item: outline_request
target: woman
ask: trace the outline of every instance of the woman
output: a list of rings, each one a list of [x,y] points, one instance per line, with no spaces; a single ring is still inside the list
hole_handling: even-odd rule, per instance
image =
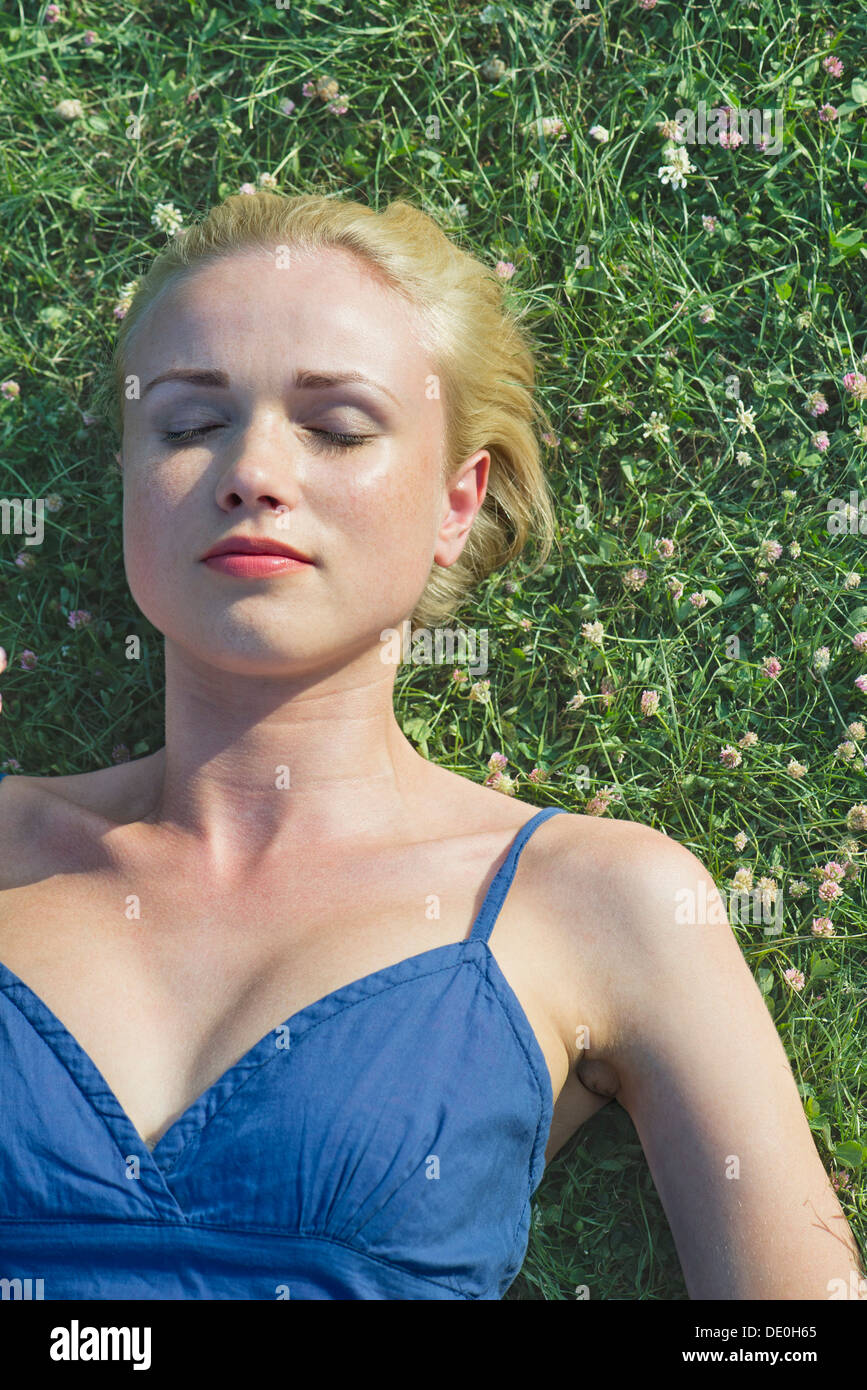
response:
[[[780,1040],[731,932],[712,878],[691,852],[651,828],[533,807],[430,765],[403,736],[392,709],[395,663],[383,659],[386,632],[441,622],[480,578],[519,552],[534,527],[550,548],[552,514],[535,441],[532,355],[491,271],[453,245],[424,213],[398,202],[379,214],[349,201],[262,193],[230,198],[166,249],[140,287],[119,333],[112,386],[124,487],[125,569],[135,603],[166,638],[165,747],[136,762],[70,777],[7,777],[0,786],[0,1019],[5,1103],[0,1124],[0,1207],[3,1277],[44,1277],[44,1298],[500,1299],[520,1269],[543,1164],[612,1096],[634,1119],[672,1228],[692,1299],[823,1298],[858,1265],[858,1250],[816,1151]],[[684,889],[712,910],[684,927],[677,906]]]

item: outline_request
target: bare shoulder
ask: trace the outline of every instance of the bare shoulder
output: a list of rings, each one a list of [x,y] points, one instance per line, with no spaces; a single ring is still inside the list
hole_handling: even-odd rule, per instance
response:
[[[14,775],[10,774],[0,780],[0,891],[15,887],[27,880],[38,852],[36,848],[42,839],[49,804],[40,791],[40,784],[53,779]]]
[[[687,847],[665,833],[640,823],[573,814],[560,817],[559,837],[548,841],[555,871],[552,876],[552,886],[561,903],[567,920],[577,925],[590,915],[594,932],[603,927],[618,947],[625,944],[621,933],[658,921],[658,914],[647,914],[648,903],[671,905],[672,917],[691,889],[701,899],[699,880],[711,877],[703,864]],[[580,903],[580,914],[573,911]]]
[[[553,817],[540,841],[534,861],[544,908],[556,924],[562,952],[559,974],[564,983],[559,1006],[572,1034],[586,1023],[584,1054],[600,1066],[613,1067],[623,1045],[637,1008],[653,998],[653,970],[671,970],[670,949],[676,962],[684,941],[675,939],[674,931],[685,897],[706,904],[716,890],[705,867],[683,844],[644,824],[576,814]],[[581,1048],[574,1048],[573,1060],[581,1060]]]
[[[0,892],[13,888],[51,872],[51,846],[69,842],[90,832],[95,834],[109,825],[127,822],[138,817],[147,801],[147,779],[142,775],[149,758],[79,774],[59,776],[37,776],[10,774],[0,780]]]
[[[607,887],[621,877],[624,883],[630,883],[635,873],[653,873],[658,866],[664,869],[677,863],[685,864],[690,859],[700,863],[685,846],[665,833],[642,823],[571,813],[558,818],[563,833],[564,845],[570,850],[563,863],[564,874],[571,869],[579,872],[583,866],[605,872]]]
[[[604,924],[612,931],[625,920],[624,899],[633,906],[636,895],[655,883],[657,887],[670,884],[672,872],[680,871],[688,874],[701,863],[685,847],[662,832],[639,823],[569,813],[553,818],[539,847],[540,865],[548,870],[546,890],[553,906],[561,905],[565,920],[580,921],[592,915],[594,931]]]

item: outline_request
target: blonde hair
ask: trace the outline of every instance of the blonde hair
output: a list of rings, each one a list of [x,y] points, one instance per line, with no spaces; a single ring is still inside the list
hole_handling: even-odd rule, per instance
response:
[[[445,419],[444,482],[477,450],[488,449],[491,461],[486,495],[458,560],[446,569],[435,563],[411,619],[412,627],[434,627],[453,616],[471,590],[492,572],[518,557],[533,534],[541,546],[534,573],[548,558],[557,530],[552,498],[543,470],[536,427],[552,428],[535,395],[535,371],[532,345],[517,316],[504,306],[503,285],[495,271],[455,244],[429,215],[405,200],[392,201],[381,213],[352,200],[312,194],[288,197],[268,191],[230,196],[166,245],[140,282],[121,322],[111,358],[96,389],[96,399],[118,440],[122,440],[125,372],[131,345],[161,297],[198,267],[251,247],[274,251],[278,246],[308,252],[327,247],[340,248],[362,259],[410,304],[440,383]]]

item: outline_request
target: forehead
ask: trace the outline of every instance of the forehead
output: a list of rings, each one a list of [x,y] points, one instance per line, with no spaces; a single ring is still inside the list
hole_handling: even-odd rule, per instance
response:
[[[337,247],[301,253],[293,248],[282,258],[265,249],[247,249],[194,269],[184,280],[169,288],[144,327],[138,346],[149,362],[170,355],[196,365],[204,352],[213,364],[231,352],[234,363],[264,364],[277,352],[288,362],[304,357],[304,365],[326,365],[332,369],[368,367],[405,383],[431,369],[420,341],[418,313],[370,264]]]

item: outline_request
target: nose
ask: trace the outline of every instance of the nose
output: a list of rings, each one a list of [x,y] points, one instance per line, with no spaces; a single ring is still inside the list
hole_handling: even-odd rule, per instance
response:
[[[282,430],[277,423],[252,420],[239,441],[237,455],[227,466],[216,484],[217,504],[228,511],[245,505],[253,511],[263,506],[279,514],[278,526],[286,526],[300,496],[300,485],[293,459],[294,436],[288,425]]]

